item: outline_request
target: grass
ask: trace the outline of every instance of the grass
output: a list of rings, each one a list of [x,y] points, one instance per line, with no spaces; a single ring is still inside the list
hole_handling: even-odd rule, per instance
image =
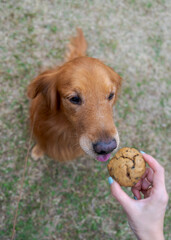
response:
[[[22,175],[29,137],[28,116],[29,101],[26,96],[26,88],[30,81],[42,70],[61,63],[65,52],[65,46],[70,36],[74,34],[77,26],[82,27],[89,44],[88,55],[99,58],[116,70],[124,78],[122,90],[115,109],[115,121],[120,133],[121,143],[120,147],[129,146],[142,150],[156,157],[165,168],[167,191],[171,194],[170,179],[171,169],[169,160],[171,155],[170,146],[170,90],[170,43],[170,4],[168,0],[151,1],[139,1],[135,0],[125,1],[69,1],[45,1],[41,2],[25,1],[20,2],[14,1],[3,1],[0,6],[2,31],[2,37],[0,41],[0,81],[1,85],[0,94],[0,104],[1,108],[0,121],[1,134],[0,157],[0,239],[5,240],[10,239],[12,232],[13,221],[17,198],[20,191],[20,180]],[[111,196],[107,181],[108,175],[106,165],[93,160],[89,156],[85,156],[71,163],[63,164],[55,162],[47,157],[40,161],[35,161],[29,157],[22,198],[20,203],[16,228],[16,239],[20,240],[83,239],[120,239],[124,240],[135,239],[127,223],[126,217],[122,209]],[[164,230],[166,239],[170,239],[171,203],[170,201],[166,213]],[[127,192],[132,196],[128,188]]]

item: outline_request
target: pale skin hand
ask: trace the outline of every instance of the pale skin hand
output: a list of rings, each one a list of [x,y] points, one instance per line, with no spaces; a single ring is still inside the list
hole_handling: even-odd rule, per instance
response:
[[[145,161],[149,164],[150,168],[147,168],[145,173],[142,178],[132,189],[133,194],[135,195],[138,200],[135,200],[129,197],[122,189],[119,184],[115,180],[111,185],[111,192],[112,194],[122,206],[127,215],[129,224],[134,233],[139,240],[149,240],[153,239],[158,240],[163,240],[164,238],[163,231],[164,217],[167,204],[168,200],[168,195],[166,191],[164,173],[164,169],[153,157],[149,155],[144,153],[143,156]],[[141,199],[140,191],[145,197]]]

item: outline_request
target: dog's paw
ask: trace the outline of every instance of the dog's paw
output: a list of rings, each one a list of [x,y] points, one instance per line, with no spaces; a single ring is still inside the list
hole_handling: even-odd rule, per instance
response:
[[[37,160],[43,158],[44,155],[44,151],[37,145],[35,145],[32,150],[31,153],[31,157],[35,160]]]

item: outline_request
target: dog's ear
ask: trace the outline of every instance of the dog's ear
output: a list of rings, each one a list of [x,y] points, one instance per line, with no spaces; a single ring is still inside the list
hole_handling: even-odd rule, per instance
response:
[[[40,94],[42,94],[44,97],[50,109],[57,109],[59,106],[59,98],[57,88],[58,82],[57,77],[58,79],[58,75],[57,71],[49,70],[44,72],[39,75],[32,81],[28,87],[27,91],[27,95],[30,99],[34,99],[35,98]]]

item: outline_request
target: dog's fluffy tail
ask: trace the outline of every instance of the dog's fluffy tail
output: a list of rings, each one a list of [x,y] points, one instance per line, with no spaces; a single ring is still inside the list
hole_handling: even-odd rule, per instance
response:
[[[69,61],[73,59],[81,56],[85,56],[86,54],[87,47],[87,43],[84,37],[84,35],[82,29],[78,28],[77,29],[77,34],[76,36],[71,38],[70,41],[70,42],[67,47],[67,50],[65,58],[66,61]]]

